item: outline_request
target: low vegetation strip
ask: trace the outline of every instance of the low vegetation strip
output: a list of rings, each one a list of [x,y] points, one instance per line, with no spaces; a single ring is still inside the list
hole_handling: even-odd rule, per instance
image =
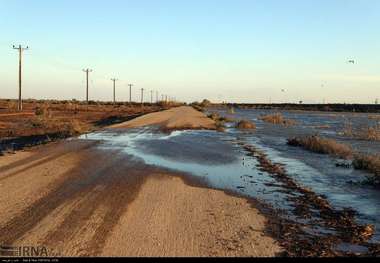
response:
[[[380,155],[370,154],[365,154],[354,152],[350,146],[340,143],[339,143],[332,139],[323,138],[318,136],[311,136],[307,137],[297,138],[288,139],[288,145],[297,147],[301,147],[305,149],[316,153],[333,155],[332,156],[348,160],[352,160],[352,165],[355,169],[359,170],[363,170],[367,171],[372,174],[368,179],[366,183],[377,186],[380,186]]]
[[[335,140],[323,138],[318,136],[311,136],[309,137],[297,138],[293,138],[288,140],[288,145],[294,146],[298,146],[316,153],[324,154],[328,154],[344,159],[349,159],[353,157],[353,151],[351,147],[337,142]]]
[[[14,101],[0,100],[0,154],[7,151],[11,152],[27,147],[41,144],[89,132],[111,125],[127,121],[145,114],[160,111],[172,107],[172,105],[150,104],[143,107],[139,104],[119,103],[115,104],[103,103],[91,103],[88,105],[75,101],[30,101],[28,100],[24,102],[24,112],[14,112]]]
[[[265,122],[274,124],[287,126],[291,126],[296,124],[296,121],[290,119],[286,119],[281,113],[277,113],[273,114],[267,115],[260,117],[261,120]]]
[[[341,131],[341,135],[348,137],[364,140],[371,141],[380,141],[380,124],[378,123],[373,125],[369,125],[366,127],[362,127],[358,129],[354,129],[352,123],[348,122],[346,122],[342,132]]]
[[[289,195],[288,201],[292,203],[294,207],[293,214],[302,221],[293,220],[293,219],[280,211],[276,213],[272,212],[273,216],[271,220],[277,223],[273,224],[273,232],[277,234],[281,245],[286,248],[286,256],[295,257],[309,257],[356,256],[349,252],[339,251],[335,248],[340,242],[364,246],[368,248],[368,252],[361,254],[361,256],[368,256],[377,255],[380,247],[374,246],[369,242],[375,231],[374,225],[363,225],[355,220],[356,212],[349,208],[337,209],[332,206],[326,198],[299,184],[288,174],[284,166],[280,164],[272,162],[265,153],[253,146],[242,141],[238,142],[247,153],[247,155],[257,159],[260,170],[267,173],[279,182],[284,189],[281,190]],[[330,234],[324,234],[321,229],[326,229],[335,230]],[[321,233],[317,230],[320,229]]]

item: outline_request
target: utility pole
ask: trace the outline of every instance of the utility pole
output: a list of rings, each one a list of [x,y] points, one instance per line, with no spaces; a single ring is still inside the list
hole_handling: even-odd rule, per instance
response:
[[[129,88],[129,94],[130,92],[129,96],[130,94],[130,100],[129,98],[131,104],[132,102],[132,88],[133,84],[128,84]]]
[[[116,91],[115,93],[116,85],[116,81],[118,81],[118,79],[114,78],[110,80],[113,81],[113,102],[115,105],[116,101]]]
[[[151,104],[153,104],[153,90],[151,90]]]
[[[144,99],[143,101],[144,95],[144,88],[141,88],[141,103],[143,106]]]
[[[22,57],[23,51],[27,50],[29,49],[28,45],[26,48],[23,48],[20,44],[17,48],[14,44],[13,47],[13,49],[15,49],[19,51],[19,88],[18,105],[18,110],[21,111],[22,111]]]
[[[87,69],[83,69],[83,72],[87,73],[86,74],[86,101],[88,105],[89,99],[89,73],[92,72],[93,72],[93,70],[88,68]]]

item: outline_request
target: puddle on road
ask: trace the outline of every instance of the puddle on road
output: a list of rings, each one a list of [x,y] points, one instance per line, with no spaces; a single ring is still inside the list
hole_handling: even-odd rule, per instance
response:
[[[275,180],[267,174],[256,169],[257,161],[246,156],[245,152],[238,146],[230,142],[235,139],[224,134],[211,131],[186,131],[174,132],[170,136],[160,133],[156,133],[149,129],[142,130],[130,130],[125,133],[116,133],[109,131],[89,134],[85,137],[81,135],[80,139],[99,140],[104,141],[99,147],[106,149],[120,149],[126,153],[142,159],[146,164],[163,167],[172,170],[193,175],[201,178],[213,188],[232,191],[250,197],[256,198],[270,203],[274,205],[278,208],[282,208],[287,205],[281,200],[286,200],[282,193],[277,193],[278,187],[268,187],[267,184],[276,184]]]
[[[358,211],[359,223],[374,224],[380,230],[380,224],[378,219],[380,215],[380,195],[377,191],[365,189],[360,186],[353,186],[346,183],[348,171],[340,170],[340,174],[331,174],[332,170],[338,170],[331,165],[330,169],[326,169],[326,163],[330,161],[327,156],[320,157],[312,154],[303,152],[299,153],[303,158],[299,158],[293,153],[279,151],[280,148],[266,143],[266,138],[248,133],[242,133],[232,128],[227,129],[226,133],[221,133],[213,131],[177,131],[170,134],[163,134],[152,128],[145,128],[116,131],[107,130],[81,136],[79,139],[94,140],[102,141],[99,147],[103,149],[117,149],[141,159],[147,164],[162,167],[201,178],[210,186],[214,188],[235,192],[245,196],[261,200],[279,209],[291,211],[294,207],[288,200],[289,195],[273,177],[257,168],[258,164],[257,159],[246,156],[246,152],[236,143],[237,139],[253,145],[267,154],[272,161],[284,164],[289,175],[303,185],[311,188],[317,193],[325,196],[337,208],[351,207]],[[317,225],[309,231],[316,231],[320,233],[329,232],[329,229],[320,229]],[[379,232],[373,237],[373,241],[380,241]],[[351,250],[350,246],[341,245],[340,249],[345,248]],[[285,143],[276,141],[279,145]],[[355,173],[352,177],[358,176]],[[293,215],[288,216],[294,219]]]

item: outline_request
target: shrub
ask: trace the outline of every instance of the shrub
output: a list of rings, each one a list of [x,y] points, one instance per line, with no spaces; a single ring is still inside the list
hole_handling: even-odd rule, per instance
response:
[[[353,152],[351,147],[344,144],[339,143],[334,140],[330,139],[322,138],[318,136],[311,136],[309,137],[288,139],[288,145],[301,147],[310,151],[322,154],[329,154],[343,159],[347,159],[352,158]]]
[[[274,124],[288,126],[295,125],[296,123],[296,121],[288,119],[285,119],[281,113],[274,113],[276,114],[267,115],[260,117],[261,120],[265,122]]]
[[[374,176],[369,178],[370,183],[376,185],[380,185],[380,155],[368,154],[367,155],[363,154],[358,154],[354,156],[353,165],[354,168],[360,170],[365,170],[371,172]]]
[[[35,110],[35,114],[38,116],[40,116],[44,115],[44,108],[40,107],[37,107]]]
[[[247,120],[242,120],[237,123],[236,128],[241,129],[256,129],[256,125],[252,122]]]
[[[207,107],[211,105],[211,102],[209,100],[205,99],[204,99],[200,105],[202,107]]]
[[[372,141],[380,141],[380,124],[376,124],[372,126],[368,126],[364,128],[354,130],[352,126],[352,123],[348,122],[346,122],[342,132],[340,134],[347,137],[357,138],[358,139]]]
[[[344,125],[343,131],[342,132],[343,136],[352,137],[353,137],[354,134],[353,129],[352,123],[348,121],[346,121]]]
[[[208,115],[208,117],[215,121],[219,121],[221,118],[219,114],[217,113],[212,113]]]
[[[11,111],[16,111],[18,108],[18,102],[16,101],[9,101],[8,104],[8,109]]]
[[[380,125],[378,124],[377,124],[373,126],[369,126],[365,128],[362,128],[358,133],[358,137],[364,140],[373,141],[379,141],[380,139]]]

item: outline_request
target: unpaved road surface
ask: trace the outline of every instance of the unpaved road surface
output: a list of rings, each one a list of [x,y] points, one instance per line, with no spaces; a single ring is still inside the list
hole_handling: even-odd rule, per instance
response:
[[[67,256],[272,256],[279,255],[281,249],[267,231],[267,220],[247,199],[232,196],[220,191],[205,188],[183,176],[157,167],[145,165],[142,161],[117,150],[110,152],[97,147],[100,141],[83,141],[74,139],[56,143],[11,155],[0,157],[0,244],[19,246],[47,246],[50,255]],[[190,108],[183,107],[161,113],[167,117],[162,117],[158,123],[169,123],[182,113],[192,118],[191,124],[188,119],[181,124],[197,126],[197,116],[205,120],[203,115]],[[141,119],[131,122],[139,122],[144,125]],[[152,116],[145,116],[150,121]]]
[[[132,128],[155,125],[161,126],[162,128],[170,130],[179,129],[215,129],[216,127],[214,121],[208,118],[202,113],[195,110],[191,107],[183,106],[160,112],[145,115],[128,122],[111,126],[111,128]]]

